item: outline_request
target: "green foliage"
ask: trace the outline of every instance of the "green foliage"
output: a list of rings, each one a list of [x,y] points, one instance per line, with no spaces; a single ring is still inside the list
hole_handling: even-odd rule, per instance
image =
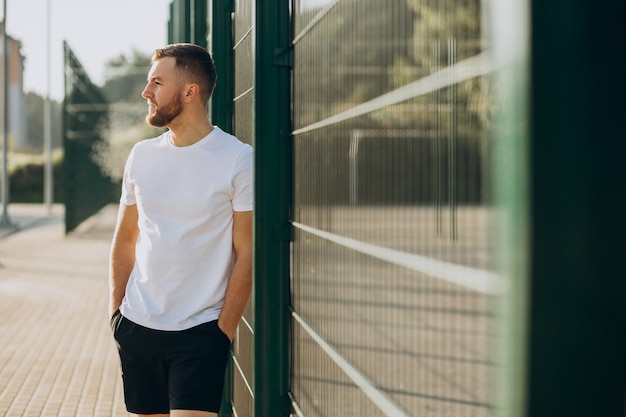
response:
[[[457,202],[478,202],[485,198],[485,186],[488,176],[488,137],[486,133],[492,113],[488,77],[476,77],[408,99],[325,129],[308,134],[295,151],[304,172],[319,172],[318,177],[296,178],[296,192],[313,201],[332,201],[336,203],[347,195],[348,176],[346,159],[355,144],[350,138],[359,130],[364,135],[359,147],[359,201],[364,203],[397,202],[444,202],[455,198]],[[481,28],[481,0],[341,0],[314,25],[309,26],[320,10],[302,11],[297,27],[310,29],[296,43],[294,90],[294,123],[297,130],[390,93],[411,93],[425,78],[478,54],[484,50]],[[390,196],[391,183],[396,194]]]
[[[146,78],[151,65],[149,56],[135,50],[129,57],[122,54],[106,62],[106,81],[103,87],[104,93],[108,101],[114,103],[118,102],[137,103],[146,101],[141,95],[146,83]]]
[[[20,166],[10,173],[10,201],[14,203],[42,203],[44,198],[44,166],[40,163],[31,163]],[[53,193],[54,202],[62,203],[63,201],[62,171],[63,167],[62,159],[56,159],[53,163],[53,184],[54,188]]]
[[[304,125],[319,120],[385,93],[391,89],[390,80],[387,69],[400,57],[410,60],[408,56],[412,39],[412,26],[414,22],[414,13],[408,6],[405,0],[380,1],[376,0],[347,0],[338,3],[324,18],[322,23],[318,25],[303,39],[301,47],[308,52],[296,56],[297,70],[301,75],[296,83],[296,105],[309,107],[304,113],[306,119],[301,121]],[[302,17],[303,21],[311,20],[317,11],[311,11]]]
[[[434,0],[345,0],[338,3],[310,33],[301,41],[306,52],[296,58],[298,78],[295,84],[295,105],[303,109],[296,120],[297,126],[305,126],[409,84],[455,63],[476,55],[481,51],[480,1]],[[485,85],[482,80],[472,80],[456,90],[454,96],[442,91],[436,96],[422,97],[427,107],[435,104],[445,106],[452,96],[465,110],[476,113],[471,117],[477,120],[482,118]],[[425,108],[419,99],[412,111],[405,102],[399,106],[400,112],[390,109],[396,119],[395,128],[409,128],[418,117],[434,127],[437,115],[415,115]],[[391,120],[374,115],[369,127],[390,127]],[[312,10],[300,17],[305,22],[310,21],[318,11]]]

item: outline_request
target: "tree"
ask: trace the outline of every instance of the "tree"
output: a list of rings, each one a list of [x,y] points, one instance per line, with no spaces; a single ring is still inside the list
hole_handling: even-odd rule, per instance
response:
[[[320,133],[306,134],[309,140],[300,142],[296,150],[303,157],[298,163],[305,172],[319,172],[318,177],[308,176],[296,184],[296,191],[311,194],[311,201],[334,201],[347,195],[347,165],[345,161],[357,133],[366,138],[360,145],[359,164],[366,168],[359,171],[359,185],[372,202],[444,202],[452,200],[463,203],[484,201],[488,162],[488,137],[485,132],[491,114],[487,77],[476,77],[427,93],[416,93],[414,97],[333,126]],[[316,25],[312,25],[296,46],[294,89],[294,129],[305,127],[394,91],[409,92],[415,82],[480,53],[484,49],[481,22],[481,2],[477,0],[344,0],[335,4]],[[315,19],[320,10],[306,10],[299,17],[298,28],[304,28]],[[388,184],[394,184],[395,195],[391,196]]]
[[[111,59],[105,63],[105,76],[106,80],[102,90],[109,102],[115,103],[119,102],[132,103],[145,102],[141,94],[146,83],[146,77],[151,65],[149,56],[138,51],[134,50],[129,57],[123,54]]]

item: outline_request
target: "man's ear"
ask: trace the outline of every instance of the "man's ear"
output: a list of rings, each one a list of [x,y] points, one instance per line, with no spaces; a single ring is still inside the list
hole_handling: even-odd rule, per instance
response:
[[[200,92],[200,88],[198,84],[194,83],[186,84],[186,88],[184,98],[185,102],[191,102],[195,97],[199,96]]]

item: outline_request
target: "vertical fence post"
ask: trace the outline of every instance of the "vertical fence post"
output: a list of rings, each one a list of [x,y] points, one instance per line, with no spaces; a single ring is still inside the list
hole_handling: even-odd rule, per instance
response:
[[[4,0],[3,5],[2,39],[3,45],[3,103],[3,140],[2,153],[3,157],[2,168],[2,214],[0,220],[0,227],[13,227],[8,214],[8,205],[10,196],[9,189],[10,185],[8,167],[8,158],[9,112],[8,76],[9,48],[8,50],[9,43],[7,37],[6,27],[7,5],[7,0]]]
[[[190,0],[173,0],[170,7],[171,24],[169,28],[169,43],[189,42],[191,39],[191,27],[193,24],[191,21]]]
[[[232,21],[231,14],[233,10],[233,0],[212,0],[212,7],[211,35],[212,41],[210,47],[215,64],[218,77],[217,83],[212,97],[211,112],[211,120],[227,132],[233,133],[233,109],[234,87],[232,25]]]
[[[626,273],[624,263],[624,209],[626,198],[624,190],[626,146],[624,139],[626,52],[622,41],[626,38],[626,2],[619,0],[595,3],[584,0],[572,0],[563,8],[561,2],[553,0],[533,0],[531,20],[531,141],[530,146],[531,188],[531,292],[529,356],[528,414],[533,417],[554,416],[623,416],[625,408],[626,372],[626,302]]]
[[[227,132],[233,133],[233,109],[234,87],[233,57],[232,21],[231,14],[233,10],[233,0],[212,0],[205,14],[210,32],[211,42],[206,41],[207,32],[205,36],[205,46],[209,47],[215,63],[218,80],[212,96],[210,108],[211,114],[211,121]],[[233,382],[233,363],[230,359],[226,373],[224,391],[220,413],[220,417],[232,416]]]
[[[289,283],[289,250],[291,237],[290,214],[291,198],[292,157],[290,109],[291,39],[289,1],[279,0],[256,0],[255,35],[255,158],[255,287],[254,291],[255,313],[254,388],[255,395],[254,416],[288,417],[290,413],[288,390]]]
[[[527,1],[504,0],[493,3],[494,7],[490,9],[491,39],[493,43],[493,59],[497,71],[494,78],[494,85],[504,93],[493,97],[498,111],[497,123],[492,132],[494,152],[495,156],[492,161],[493,182],[499,216],[497,221],[498,239],[498,256],[502,275],[507,281],[507,291],[501,298],[499,309],[499,354],[497,371],[500,379],[495,386],[497,397],[496,416],[501,417],[526,417],[526,386],[529,292],[529,230],[530,226],[528,200],[528,100],[529,79],[528,70],[528,36],[529,26]]]
[[[207,47],[207,0],[190,0],[189,9],[190,14],[189,19],[191,27],[189,31],[190,33],[190,42],[205,48]]]

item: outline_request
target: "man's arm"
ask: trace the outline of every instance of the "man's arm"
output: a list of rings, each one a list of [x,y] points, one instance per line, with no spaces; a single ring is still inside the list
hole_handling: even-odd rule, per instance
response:
[[[128,206],[120,204],[115,232],[113,238],[110,254],[109,265],[109,286],[110,290],[109,307],[109,314],[111,317],[119,307],[125,294],[126,286],[135,262],[135,247],[139,231],[137,205],[132,205]]]
[[[234,339],[237,327],[249,300],[252,288],[252,211],[247,211],[243,212],[234,212],[233,225],[233,244],[235,255],[235,261],[226,292],[224,304],[219,318],[218,325],[223,332],[228,336],[231,341]]]

